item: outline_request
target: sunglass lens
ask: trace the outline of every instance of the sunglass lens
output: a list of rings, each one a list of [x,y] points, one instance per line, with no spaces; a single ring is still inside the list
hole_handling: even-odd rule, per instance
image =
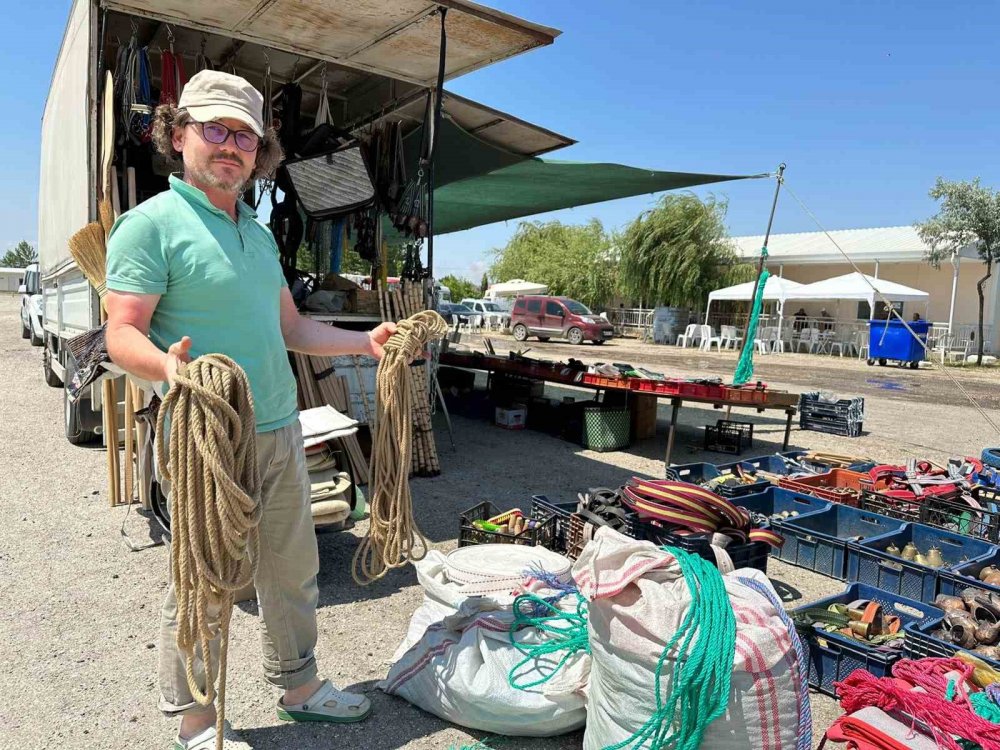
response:
[[[259,141],[259,137],[254,133],[246,131],[237,131],[235,134],[235,141],[238,147],[244,151],[252,151],[257,148]]]
[[[202,128],[204,137],[209,143],[218,144],[222,143],[228,138],[228,129],[223,125],[216,123],[203,123]]]

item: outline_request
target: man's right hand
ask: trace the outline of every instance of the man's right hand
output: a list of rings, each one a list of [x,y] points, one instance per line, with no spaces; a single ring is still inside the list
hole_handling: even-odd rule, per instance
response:
[[[173,387],[177,373],[182,365],[191,362],[191,358],[189,354],[192,342],[190,337],[184,336],[180,341],[173,344],[167,349],[164,365],[164,379]]]

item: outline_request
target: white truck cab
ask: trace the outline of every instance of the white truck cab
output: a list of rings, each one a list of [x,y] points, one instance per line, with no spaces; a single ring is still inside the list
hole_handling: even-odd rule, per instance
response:
[[[39,346],[43,345],[42,310],[42,299],[39,272],[39,265],[36,261],[25,268],[24,282],[18,289],[21,298],[20,319],[22,330],[21,334],[23,339],[30,339],[30,343],[34,346]]]

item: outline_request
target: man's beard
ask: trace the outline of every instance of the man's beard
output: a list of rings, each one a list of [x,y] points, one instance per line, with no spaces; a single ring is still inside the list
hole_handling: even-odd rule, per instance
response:
[[[213,172],[210,167],[212,158],[203,164],[198,164],[188,167],[188,171],[195,180],[209,187],[237,195],[241,193],[249,180],[249,177],[237,177],[230,179],[224,178]],[[238,157],[227,157],[226,158],[242,162]],[[223,158],[220,154],[217,158]]]

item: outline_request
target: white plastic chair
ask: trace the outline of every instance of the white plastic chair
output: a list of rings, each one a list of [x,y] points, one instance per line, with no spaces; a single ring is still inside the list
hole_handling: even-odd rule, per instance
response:
[[[737,337],[737,330],[735,326],[727,325],[723,325],[720,329],[720,348],[731,349],[736,347]]]
[[[686,328],[684,334],[677,336],[676,345],[685,348],[694,343],[694,339],[699,332],[699,326],[696,324],[689,324]]]
[[[706,351],[710,351],[713,343],[716,344],[721,352],[721,339],[719,336],[715,336],[712,328],[708,325],[702,325],[700,328],[700,336],[701,340],[700,349]]]
[[[869,334],[864,331],[855,331],[853,346],[857,353],[859,359],[867,359],[869,352]]]
[[[754,344],[757,350],[761,354],[767,354],[771,353],[771,343],[774,335],[772,327],[763,327],[758,329]]]
[[[797,343],[796,352],[801,351],[802,347],[806,345],[808,353],[813,353],[820,343],[820,330],[817,328],[808,328],[802,330],[801,335]]]

